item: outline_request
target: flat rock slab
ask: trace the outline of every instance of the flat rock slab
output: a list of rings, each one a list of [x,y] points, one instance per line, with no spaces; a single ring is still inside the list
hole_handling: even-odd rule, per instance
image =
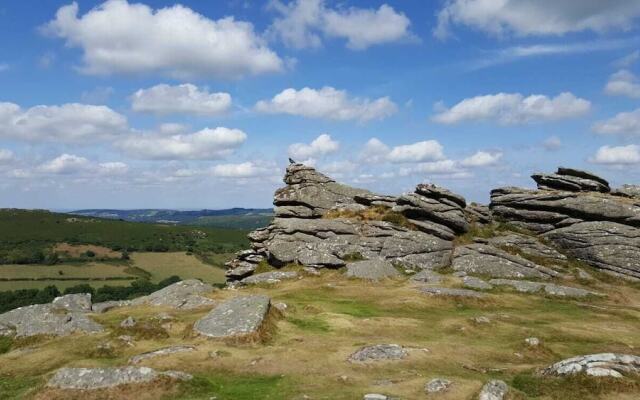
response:
[[[69,312],[62,308],[57,308],[50,304],[38,304],[15,309],[0,315],[0,326],[5,326],[14,331],[17,337],[26,337],[39,335],[64,336],[77,332],[86,333],[97,333],[103,331],[103,327],[99,324],[88,317],[85,313],[79,312]]]
[[[485,384],[481,390],[478,399],[481,400],[501,400],[505,399],[509,390],[508,385],[504,381],[500,380],[491,380]]]
[[[195,346],[185,345],[180,346],[176,346],[168,347],[149,352],[144,353],[134,356],[129,359],[129,364],[138,364],[143,361],[149,359],[178,353],[189,352],[193,351],[197,348]]]
[[[431,270],[422,270],[411,277],[411,281],[418,282],[430,283],[434,284],[442,282],[443,276],[438,273]]]
[[[346,275],[347,277],[371,280],[378,280],[386,278],[391,278],[400,276],[400,274],[391,263],[383,260],[367,260],[363,261],[360,261],[347,264],[347,270]]]
[[[269,296],[259,295],[251,295],[249,296],[240,296],[226,301],[219,305],[213,310],[195,323],[194,330],[204,336],[221,339],[228,338],[240,337],[256,333],[261,327],[270,308],[271,303]]]
[[[563,360],[550,366],[542,371],[542,375],[553,375],[558,376],[580,374],[584,374],[592,376],[600,376],[620,378],[625,374],[640,374],[640,357],[635,355],[610,353],[598,353],[600,354],[584,355]]]
[[[147,383],[162,377],[167,377],[180,380],[188,380],[192,378],[191,375],[176,371],[159,372],[153,369],[145,367],[121,367],[117,368],[63,368],[57,371],[51,379],[47,382],[47,387],[60,389],[81,390],[89,390],[111,388],[122,385]]]
[[[241,284],[249,285],[252,284],[273,284],[278,283],[285,280],[295,279],[299,277],[298,273],[294,271],[273,271],[269,272],[261,273],[247,277],[241,280]]]
[[[462,289],[439,287],[422,287],[417,290],[428,295],[435,296],[441,296],[474,298],[482,298],[486,296],[484,293],[480,293],[474,290]]]
[[[387,360],[399,360],[408,356],[408,351],[401,346],[396,344],[380,344],[371,346],[363,347],[348,357],[348,362],[355,362],[382,361]]]
[[[527,293],[536,293],[542,291],[549,295],[561,297],[577,297],[598,296],[602,296],[602,294],[590,291],[584,289],[558,285],[549,283],[525,281],[502,279],[492,279],[488,283],[498,286],[509,286],[520,292]]]
[[[467,288],[475,290],[489,290],[493,288],[493,286],[485,281],[479,278],[470,276],[465,276],[461,279],[463,280],[463,285]]]
[[[213,291],[213,287],[198,280],[194,279],[189,279],[175,283],[164,288],[149,295],[138,298],[132,301],[132,305],[140,305],[145,304],[155,306],[162,306],[180,309],[193,309],[203,307],[209,307],[215,304],[215,301],[202,295]]]

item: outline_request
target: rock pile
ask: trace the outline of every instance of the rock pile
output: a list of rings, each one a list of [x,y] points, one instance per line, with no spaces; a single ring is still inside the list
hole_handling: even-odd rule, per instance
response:
[[[640,357],[636,355],[608,353],[595,354],[573,357],[559,362],[552,365],[542,371],[542,375],[565,375],[584,374],[592,376],[603,376],[619,378],[626,374],[640,374]]]

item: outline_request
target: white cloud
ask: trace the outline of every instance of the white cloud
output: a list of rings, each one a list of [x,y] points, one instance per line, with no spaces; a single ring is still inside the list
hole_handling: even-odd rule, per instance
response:
[[[630,112],[622,112],[607,120],[596,122],[592,128],[595,132],[600,134],[623,135],[640,135],[640,108]]]
[[[600,164],[620,165],[639,164],[640,162],[640,146],[631,144],[633,145],[621,146],[603,146],[599,148],[594,156],[589,161],[593,163]]]
[[[442,178],[459,179],[467,178],[472,176],[471,173],[461,168],[455,160],[447,160],[419,163],[410,167],[402,168],[398,171],[400,176],[404,176],[421,174],[425,174],[431,176],[438,176]]]
[[[69,174],[73,174],[85,171],[90,168],[90,163],[88,159],[79,156],[68,154],[62,154],[62,155],[39,166],[38,170],[45,173],[65,175]]]
[[[301,143],[296,143],[289,146],[288,153],[291,157],[299,161],[316,158],[319,157],[334,153],[339,150],[339,142],[333,140],[329,134],[321,134],[309,144]]]
[[[5,149],[0,149],[0,164],[6,164],[12,162],[15,158],[13,152],[9,150]]]
[[[176,5],[155,10],[141,3],[130,4],[125,0],[109,0],[79,17],[77,2],[61,7],[57,12],[55,18],[44,27],[44,31],[64,39],[69,47],[80,47],[83,52],[83,65],[79,68],[82,72],[93,75],[158,73],[178,78],[184,78],[198,76],[235,77],[279,71],[283,69],[283,62],[275,52],[270,49],[255,32],[251,23],[236,21],[232,16],[213,21],[182,5]]]
[[[412,37],[409,31],[410,21],[403,13],[395,11],[391,6],[384,4],[377,9],[367,9],[354,7],[333,9],[327,7],[324,0],[296,0],[286,4],[276,0],[271,2],[271,7],[283,16],[273,22],[268,32],[271,36],[280,38],[287,46],[298,48],[319,47],[322,43],[321,35],[328,37],[343,38],[347,40],[347,47],[356,50],[362,50],[374,45],[394,42]]]
[[[612,64],[615,66],[624,69],[624,68],[628,68],[637,62],[640,57],[640,50],[636,50],[631,53],[617,60]]]
[[[438,14],[438,23],[434,31],[435,36],[443,39],[450,35],[451,25],[464,25],[494,35],[514,34],[523,36],[530,35],[561,35],[569,32],[592,31],[600,32],[610,30],[628,30],[634,25],[634,21],[640,14],[640,2],[633,0],[590,0],[572,1],[538,0],[449,0]]]
[[[406,145],[396,146],[390,151],[387,157],[388,160],[394,163],[408,163],[430,161],[436,161],[444,159],[443,146],[438,142],[434,140],[428,140]]]
[[[97,172],[102,175],[122,175],[128,172],[129,168],[128,165],[122,162],[106,162],[98,164],[97,168]]]
[[[562,147],[562,142],[560,138],[556,136],[551,136],[543,141],[542,145],[546,150],[551,151],[557,150]]]
[[[180,134],[169,136],[154,134],[132,135],[116,143],[116,146],[132,157],[143,159],[158,160],[210,160],[223,158],[233,153],[233,151],[246,141],[247,136],[242,130],[218,127],[213,129],[207,128],[191,134]]]
[[[388,155],[390,151],[389,147],[377,138],[371,138],[365,145],[361,152],[359,157],[362,162],[374,164],[379,163],[385,160]]]
[[[14,103],[0,103],[0,137],[29,141],[51,141],[71,143],[92,141],[110,138],[128,131],[127,121],[125,117],[105,106],[84,105],[75,103],[58,106],[37,106],[24,110]]]
[[[495,152],[479,151],[471,156],[466,158],[461,161],[461,165],[464,167],[482,167],[494,165],[498,163],[503,156],[503,152]]]
[[[553,98],[542,95],[531,95],[526,97],[518,93],[502,93],[481,96],[465,99],[451,108],[444,108],[432,118],[436,122],[446,124],[453,124],[465,121],[492,120],[504,125],[563,119],[575,117],[583,115],[590,110],[591,103],[584,99],[578,98],[571,93],[565,92]]]
[[[300,90],[289,88],[284,90],[269,100],[263,100],[258,102],[255,107],[257,111],[265,113],[282,113],[313,118],[319,118],[335,120],[358,120],[362,122],[373,120],[380,120],[390,116],[397,111],[397,106],[387,97],[383,97],[373,100],[366,98],[350,98],[345,90],[338,90],[332,87],[324,87],[319,90],[306,87]]]
[[[141,89],[135,92],[131,97],[132,103],[132,109],[137,112],[144,112],[162,115],[173,114],[189,114],[205,116],[213,116],[223,114],[230,109],[232,102],[231,96],[227,93],[222,92],[216,93],[210,93],[205,89],[201,90],[196,86],[192,84],[184,84],[173,86],[165,84],[160,84],[147,89]]]
[[[210,171],[212,176],[224,178],[251,178],[272,175],[278,172],[271,168],[259,166],[252,162],[242,162],[244,163],[221,164],[213,166]]]
[[[637,77],[631,72],[627,70],[621,70],[611,75],[605,87],[605,93],[610,95],[625,96],[633,98],[640,98],[640,83]]]

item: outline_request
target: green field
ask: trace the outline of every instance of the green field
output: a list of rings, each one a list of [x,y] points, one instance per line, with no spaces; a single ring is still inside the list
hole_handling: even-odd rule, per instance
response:
[[[127,286],[131,284],[133,280],[125,280],[121,279],[115,280],[98,280],[88,281],[85,279],[81,279],[77,280],[59,280],[53,281],[49,280],[45,281],[0,281],[0,292],[28,289],[41,289],[53,285],[57,287],[61,292],[68,288],[83,284],[89,284],[96,289],[106,286]]]
[[[194,256],[179,252],[175,253],[136,253],[131,256],[134,266],[151,273],[151,282],[158,282],[173,275],[177,275],[184,279],[196,278],[209,283],[221,283],[225,282],[224,270],[218,267],[206,264]],[[224,257],[228,260],[233,256],[229,254]]]

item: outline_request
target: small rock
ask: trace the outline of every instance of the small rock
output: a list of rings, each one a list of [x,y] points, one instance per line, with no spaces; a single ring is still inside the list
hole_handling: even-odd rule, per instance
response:
[[[398,360],[407,357],[408,353],[402,346],[395,344],[381,344],[377,345],[364,347],[355,352],[348,359],[348,361],[353,362],[381,361],[382,360]]]
[[[475,277],[469,276],[464,276],[463,279],[463,285],[467,288],[479,290],[489,290],[493,288],[494,287],[490,284],[481,279]]]
[[[130,347],[133,347],[134,345],[133,340],[134,340],[132,336],[126,335],[117,336],[119,337],[117,338],[121,341],[126,345]]]
[[[135,356],[129,359],[129,364],[138,364],[143,361],[148,359],[177,353],[186,352],[190,352],[195,350],[194,346],[185,345],[181,346],[176,346],[168,347],[149,352],[143,353]]]
[[[536,337],[530,337],[525,339],[525,343],[530,346],[532,347],[536,347],[540,345],[540,339]]]
[[[321,274],[318,268],[310,267],[303,267],[303,270],[306,274],[314,276],[320,276]]]
[[[593,376],[606,376],[618,378],[622,377],[621,373],[630,374],[640,374],[640,356],[627,354],[607,353],[578,356],[563,360],[552,365],[542,371],[541,375],[554,375],[559,376],[583,373]]]
[[[137,324],[137,320],[131,316],[128,317],[120,323],[120,327],[123,328],[132,328],[136,326]]]
[[[366,394],[363,398],[363,400],[387,400],[389,399],[388,396],[381,394]]]
[[[287,311],[288,307],[287,303],[279,302],[274,304],[273,303],[273,307],[281,313],[283,314]]]
[[[451,381],[441,378],[435,378],[425,384],[425,392],[428,394],[443,392],[449,389],[451,385]]]
[[[444,277],[442,275],[434,271],[425,269],[417,273],[411,277],[411,280],[416,282],[433,283],[440,283]]]
[[[580,279],[587,281],[593,281],[595,280],[593,276],[582,269],[577,269],[577,277]]]
[[[508,388],[507,384],[503,381],[499,380],[492,380],[484,385],[479,395],[479,400],[503,400],[508,392]]]
[[[471,320],[477,324],[490,324],[491,322],[489,318],[485,316],[478,316],[480,317],[475,317]]]

